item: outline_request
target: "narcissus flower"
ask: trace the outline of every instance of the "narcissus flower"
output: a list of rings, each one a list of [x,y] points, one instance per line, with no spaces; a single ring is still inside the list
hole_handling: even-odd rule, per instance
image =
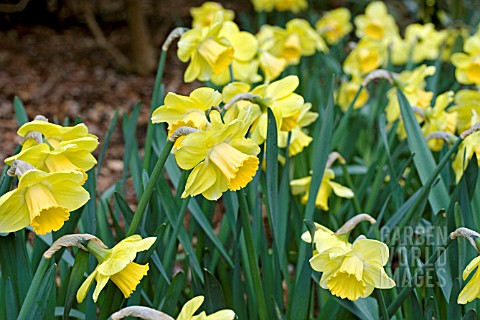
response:
[[[348,234],[337,235],[332,231],[324,226],[314,222],[316,228],[314,237],[313,241],[315,245],[314,255],[325,251],[331,248],[338,247],[345,251],[351,250],[352,244],[348,242]],[[308,232],[303,233],[301,237],[302,240],[308,243],[312,243],[310,232],[306,231]]]
[[[148,250],[154,243],[156,239],[155,237],[150,237],[143,239],[138,235],[133,235],[123,240],[111,249],[106,249],[100,246],[95,241],[88,241],[87,248],[95,257],[99,263],[92,274],[89,275],[78,291],[76,296],[78,302],[82,302],[86,296],[88,291],[92,284],[94,279],[97,283],[93,294],[93,300],[96,302],[101,291],[109,281],[111,279],[121,291],[126,299],[129,297],[139,283],[142,278],[146,275],[149,268],[148,264],[142,265],[133,262],[136,256],[137,252]]]
[[[222,12],[217,12],[213,23],[208,27],[191,29],[182,35],[178,43],[178,49],[177,54],[179,59],[183,62],[190,61],[184,75],[185,82],[191,82],[197,79],[204,81],[209,80],[212,74],[219,74],[229,67],[234,57],[234,49],[226,38],[219,35],[223,25],[223,16]]]
[[[472,301],[477,298],[480,298],[480,268],[478,268],[480,265],[480,255],[471,261],[467,266],[463,272],[463,280],[466,281],[470,274],[476,269],[476,270],[472,278],[468,282],[458,296],[457,301],[460,304],[465,304]]]
[[[333,171],[330,169],[326,169],[324,173],[320,187],[315,202],[316,206],[322,210],[327,211],[329,210],[328,199],[333,191],[337,196],[345,198],[353,198],[354,194],[352,190],[333,181],[332,180],[335,176]],[[304,193],[301,199],[302,203],[306,203],[308,201],[310,184],[311,182],[311,175],[303,178],[293,180],[289,183],[292,188],[292,194],[296,195]]]
[[[308,126],[315,121],[318,117],[318,113],[309,111],[312,107],[311,103],[305,103],[300,112],[296,120],[297,124],[291,131],[291,136],[289,148],[289,156],[294,156],[299,153],[310,144],[313,138],[308,135],[301,129]],[[287,146],[288,132],[280,131],[278,135],[278,147],[284,148]]]
[[[176,320],[230,320],[235,318],[235,314],[233,310],[228,309],[224,309],[216,312],[212,314],[208,315],[203,311],[198,315],[194,316],[195,312],[200,308],[204,301],[204,296],[197,296],[187,302],[182,308]]]
[[[398,34],[398,28],[394,18],[388,14],[387,9],[384,3],[379,1],[373,1],[365,8],[365,14],[357,16],[354,20],[356,27],[356,35],[360,38],[367,38],[376,41],[388,40],[395,35]]]
[[[178,165],[185,170],[193,169],[187,180],[185,190],[181,197],[194,196],[200,194],[210,200],[216,200],[221,197],[223,192],[227,190],[238,190],[246,186],[253,178],[258,168],[259,162],[257,155],[260,151],[259,147],[253,140],[244,138],[251,124],[247,117],[242,115],[236,120],[227,124],[223,123],[218,112],[214,109],[210,114],[211,124],[205,131],[190,133],[181,142],[181,146],[175,151],[175,157]]]
[[[469,161],[472,157],[474,152],[475,152],[477,159],[478,164],[480,167],[480,130],[469,135],[463,140],[458,149],[457,155],[452,163],[452,168],[455,173],[456,178],[456,182],[458,183],[463,174],[463,173],[467,166]]]
[[[402,91],[405,95],[411,106],[415,106],[423,109],[430,105],[431,100],[433,96],[433,92],[428,92],[424,90],[426,84],[425,82],[425,78],[434,74],[435,72],[435,66],[430,66],[422,65],[411,71],[405,71],[401,72],[397,79],[398,83],[400,83]],[[385,110],[387,121],[390,123],[396,121],[400,115],[400,108],[398,102],[396,88],[392,88],[387,92],[388,104]]]
[[[323,273],[320,282],[321,287],[328,290],[334,295],[344,299],[348,299],[353,301],[370,296],[374,288],[387,289],[394,287],[395,283],[385,272],[383,268],[387,263],[389,256],[388,247],[380,241],[367,239],[358,239],[346,251],[344,247],[333,247],[328,249],[313,256],[310,260],[311,267],[315,270]]]
[[[278,27],[273,27],[269,25],[263,25],[260,30],[256,35],[259,44],[258,53],[258,58],[260,65],[260,67],[263,72],[265,76],[265,82],[268,83],[276,78],[283,72],[287,65],[287,60],[283,57],[277,56],[272,52],[276,51],[279,52],[278,47],[279,45],[276,40],[274,36],[277,31]]]
[[[344,62],[343,68],[346,73],[351,75],[354,77],[360,78],[364,75],[368,73],[381,67],[385,60],[385,47],[381,43],[374,41],[366,39],[362,39],[357,45],[350,53],[347,57]]]
[[[436,31],[434,26],[431,22],[424,25],[414,24],[408,25],[405,32],[405,41],[410,44],[411,51],[411,58],[413,62],[418,63],[422,62],[425,60],[434,60],[440,55],[440,47],[445,41],[447,37],[447,33],[445,30],[441,31]]]
[[[231,10],[224,9],[220,3],[212,2],[205,2],[199,7],[195,7],[190,9],[190,13],[193,19],[192,24],[193,28],[197,28],[208,27],[213,23],[216,13],[220,11],[223,13],[223,17],[224,21],[231,21],[234,19],[235,13]]]
[[[464,45],[464,51],[467,53],[454,53],[451,57],[451,62],[455,65],[456,69],[456,78],[460,83],[465,84],[471,84],[480,85],[480,34],[476,34],[467,39]]]
[[[13,232],[21,229],[29,225],[33,227],[34,232],[38,234],[45,234],[49,232],[59,230],[68,219],[71,211],[75,210],[83,206],[87,202],[90,197],[88,192],[79,185],[84,179],[83,174],[77,171],[47,173],[39,170],[34,169],[30,166],[26,171],[16,171],[20,174],[18,188],[6,193],[0,197],[0,232]]]
[[[295,13],[296,13],[307,8],[308,6],[307,0],[275,0],[274,5],[275,3],[275,9],[278,11],[291,11]]]
[[[245,31],[240,31],[239,27],[234,22],[225,21],[218,37],[226,38],[234,49],[234,54],[232,63],[233,79],[253,83],[261,80],[261,76],[257,73],[259,64],[258,60],[253,60],[258,50],[258,42],[255,36]],[[229,69],[225,69],[221,74],[212,74],[211,80],[214,84],[221,85],[228,83],[231,79]]]
[[[33,120],[23,125],[18,129],[17,134],[22,137],[25,137],[29,132],[34,131],[40,132],[51,147],[55,149],[60,148],[66,144],[73,143],[72,141],[82,138],[87,138],[97,140],[99,139],[96,136],[88,133],[88,129],[86,125],[82,123],[76,125],[72,127],[65,127],[55,124],[50,123],[46,121],[40,120]]]
[[[480,92],[473,90],[461,90],[456,92],[454,100],[454,106],[450,110],[458,114],[458,118],[457,127],[459,132],[463,132],[467,130],[480,120]]]
[[[457,117],[457,113],[447,111],[446,109],[453,100],[453,91],[449,91],[439,95],[436,99],[434,107],[426,107],[424,110],[424,123],[422,127],[422,131],[425,137],[434,132],[440,131],[454,134],[456,127]],[[440,151],[444,143],[444,139],[432,139],[427,142],[430,148],[434,151]]]
[[[74,139],[75,143],[68,144],[62,143],[58,144],[58,149],[52,149],[45,143],[38,144],[22,150],[19,154],[5,159],[6,164],[11,165],[14,160],[21,160],[29,163],[37,169],[47,172],[55,172],[76,170],[82,173],[84,177],[82,184],[85,182],[88,177],[86,171],[90,170],[97,162],[91,153],[98,145],[98,140],[87,137],[85,138]]]
[[[285,58],[289,64],[298,64],[301,56],[310,56],[314,54],[318,51],[324,52],[329,50],[323,40],[319,35],[310,25],[307,20],[295,18],[286,23],[286,29],[278,28],[278,27],[274,29],[274,40],[276,44],[271,52],[276,56]]]
[[[347,111],[357,92],[360,89],[361,83],[360,79],[355,78],[350,81],[342,81],[338,90],[336,94],[336,103],[339,105],[343,112]],[[353,106],[354,110],[363,107],[367,102],[369,98],[369,94],[367,88],[362,88],[362,89]]]
[[[208,121],[205,114],[206,111],[213,106],[218,106],[222,99],[222,95],[217,91],[210,88],[205,87],[193,90],[188,97],[174,93],[168,93],[164,100],[164,104],[156,109],[152,114],[151,122],[156,123],[166,122],[169,126],[169,134],[174,133],[172,129],[187,125],[202,130],[207,126]]]
[[[351,15],[350,11],[346,8],[339,8],[327,12],[319,19],[315,25],[317,32],[331,45],[335,44],[346,35],[350,33],[353,27],[350,21]]]

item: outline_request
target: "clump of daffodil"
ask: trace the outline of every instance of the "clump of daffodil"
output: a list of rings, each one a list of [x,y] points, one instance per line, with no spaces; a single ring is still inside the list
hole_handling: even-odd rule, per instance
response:
[[[303,151],[303,149],[309,146],[313,139],[312,137],[308,136],[308,134],[304,132],[304,128],[308,126],[315,121],[318,117],[318,113],[309,111],[312,107],[311,103],[305,103],[300,111],[296,120],[297,124],[292,128],[291,133],[291,137],[289,147],[289,156],[294,156],[298,154]],[[278,135],[278,146],[281,148],[286,148],[289,133],[284,131],[280,131]]]
[[[354,194],[352,190],[336,182],[332,181],[335,177],[333,170],[326,168],[322,178],[322,181],[317,195],[316,196],[315,203],[316,207],[324,211],[329,211],[328,200],[332,193],[332,191],[338,196],[344,198],[353,198]],[[295,195],[303,194],[300,201],[304,204],[308,202],[310,185],[312,177],[308,176],[299,179],[295,179],[290,182],[290,185],[292,189],[292,194]]]
[[[67,171],[48,173],[38,170],[29,164],[23,161],[17,160],[12,163],[12,173],[19,177],[18,187],[16,189],[6,193],[0,197],[0,232],[13,232],[22,229],[30,224],[36,234],[45,234],[49,232],[59,230],[69,218],[71,212],[83,206],[90,198],[89,194],[81,185],[84,179],[83,174],[77,171]]]
[[[341,39],[352,31],[353,27],[350,21],[351,17],[350,11],[346,8],[339,8],[327,12],[316,22],[315,27],[318,33],[326,40],[328,44],[333,45],[339,42],[340,38]]]
[[[463,84],[471,84],[480,85],[480,34],[477,33],[466,40],[464,45],[464,49],[465,53],[456,53],[452,54],[451,59],[452,62],[456,68],[456,72],[455,73],[457,81]]]
[[[365,14],[355,17],[354,22],[356,27],[355,31],[358,38],[365,38],[377,41],[383,41],[387,42],[394,36],[398,34],[398,28],[394,19],[391,15],[390,16],[384,3],[379,1],[373,1],[365,8]]]
[[[351,81],[347,81],[343,80],[342,81],[338,90],[336,93],[336,103],[339,105],[343,112],[347,111],[350,105],[361,86],[361,80],[355,76]],[[353,106],[354,109],[358,109],[364,106],[367,102],[369,98],[369,94],[367,88],[362,88],[358,97]]]
[[[92,274],[89,275],[78,291],[76,296],[78,302],[82,302],[86,296],[94,280],[96,281],[96,286],[93,295],[93,300],[96,302],[101,291],[110,279],[120,289],[126,299],[129,297],[139,283],[142,278],[146,275],[149,268],[148,264],[142,265],[133,262],[136,256],[137,252],[146,251],[153,245],[156,240],[155,236],[143,239],[138,235],[133,235],[121,241],[111,249],[106,248],[93,241],[89,241],[86,247],[95,257],[99,263]]]
[[[181,141],[181,145],[175,152],[175,158],[179,166],[185,170],[193,169],[188,178],[182,197],[193,196],[200,194],[210,200],[218,200],[226,190],[238,190],[246,186],[253,178],[258,168],[259,162],[257,155],[260,151],[259,147],[253,140],[245,138],[251,122],[247,111],[242,113],[237,120],[224,124],[219,113],[214,109],[210,114],[211,123],[205,131],[195,132],[188,135]]]
[[[426,84],[425,82],[425,78],[434,74],[435,72],[435,66],[430,66],[422,65],[411,71],[406,70],[400,73],[396,79],[397,83],[399,84],[402,91],[405,95],[411,106],[414,106],[423,109],[430,105],[431,100],[433,96],[433,92],[428,92],[424,90]],[[391,123],[397,120],[400,115],[400,107],[397,98],[397,87],[394,87],[387,92],[388,102],[386,109],[385,108],[387,121]]]
[[[478,164],[480,167],[480,131],[476,131],[466,137],[459,146],[458,151],[454,160],[452,163],[452,168],[455,174],[457,184],[462,176],[468,164],[468,162],[472,157],[474,152],[476,155]]]
[[[272,52],[275,56],[284,58],[288,64],[298,64],[302,56],[312,56],[316,51],[320,51],[324,52],[328,50],[325,43],[318,33],[314,30],[306,20],[295,18],[286,23],[286,28],[284,29],[278,27],[274,28],[273,37],[276,45],[272,48]]]
[[[183,62],[190,62],[184,74],[184,82],[191,82],[197,79],[203,81],[209,80],[213,74],[219,74],[228,68],[232,61],[234,56],[234,49],[226,38],[220,36],[220,32],[223,26],[224,20],[222,11],[217,11],[212,23],[209,27],[197,28],[192,29],[184,33],[181,37],[178,43],[178,49],[177,54],[179,59]]]
[[[343,69],[345,73],[349,74],[353,77],[361,78],[366,74],[381,67],[385,60],[385,47],[382,43],[365,38],[361,40],[356,46],[349,54],[345,60],[343,65]]]
[[[264,74],[265,78],[265,82],[268,83],[278,77],[285,69],[287,65],[287,61],[284,57],[276,56],[273,52],[278,50],[277,48],[278,44],[274,35],[277,31],[278,27],[274,27],[267,25],[263,25],[260,30],[256,35],[259,44],[258,53],[258,58],[261,70]]]
[[[457,126],[459,133],[467,130],[476,123],[480,120],[479,116],[480,114],[480,92],[473,90],[461,90],[456,92],[454,100],[454,106],[449,110],[456,112],[458,116]]]
[[[436,99],[434,107],[427,106],[423,111],[423,117],[424,123],[422,127],[422,131],[425,137],[432,133],[440,131],[453,134],[455,132],[457,120],[457,112],[448,112],[446,109],[453,100],[454,91],[449,91],[439,95]],[[432,151],[440,151],[444,143],[444,139],[431,139],[427,142]]]
[[[174,132],[176,128],[183,126],[187,126],[203,130],[207,126],[208,122],[205,112],[213,106],[218,106],[222,100],[222,94],[215,90],[207,87],[203,87],[193,90],[188,97],[171,92],[166,95],[163,105],[154,110],[151,119],[153,123],[157,123],[166,122],[169,127],[169,132],[170,136]]]
[[[411,58],[414,63],[419,63],[425,60],[433,60],[437,59],[440,53],[440,48],[447,38],[447,32],[444,30],[440,31],[436,31],[434,26],[431,22],[423,25],[419,24],[411,24],[407,26],[405,33],[405,39],[408,44],[410,44],[411,52],[410,51]]]
[[[235,14],[232,10],[224,9],[220,3],[214,2],[205,2],[199,7],[195,7],[190,9],[190,13],[193,19],[192,24],[193,28],[197,28],[208,27],[213,23],[216,13],[220,11],[222,12],[224,21],[233,21]]]
[[[219,36],[228,40],[230,44],[234,49],[232,65],[233,78],[236,80],[248,82],[252,83],[260,81],[261,77],[258,73],[259,62],[255,57],[258,50],[258,42],[255,36],[245,31],[240,31],[239,27],[233,22],[227,21],[224,22],[221,30]],[[218,74],[212,74],[211,80],[214,84],[221,85],[225,84],[231,81],[230,71],[228,68]]]

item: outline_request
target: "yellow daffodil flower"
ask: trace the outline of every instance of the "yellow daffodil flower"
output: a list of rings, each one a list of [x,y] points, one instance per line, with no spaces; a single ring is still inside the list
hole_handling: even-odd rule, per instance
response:
[[[423,109],[430,105],[431,100],[433,96],[433,92],[427,92],[424,90],[425,86],[425,78],[434,74],[435,72],[435,66],[430,66],[422,65],[411,71],[408,70],[401,72],[397,80],[402,86],[402,91],[405,95],[411,106],[415,106]],[[387,92],[388,104],[385,110],[387,121],[391,123],[397,120],[400,115],[400,108],[398,102],[396,88],[392,88]]]
[[[255,36],[245,31],[240,31],[239,27],[234,22],[228,21],[224,23],[219,35],[222,38],[226,38],[234,49],[234,52],[232,64],[233,78],[240,81],[251,82],[251,83],[260,81],[261,77],[258,73],[259,60],[253,60],[258,50],[258,42]],[[211,81],[217,85],[222,85],[230,82],[230,73],[229,69],[225,69],[221,74],[212,74]]]
[[[463,280],[466,281],[470,274],[476,269],[475,273],[460,293],[457,299],[458,304],[465,304],[472,301],[477,298],[480,298],[480,269],[478,268],[480,264],[480,255],[471,261],[467,266],[463,272]]]
[[[278,77],[285,69],[287,65],[287,61],[284,57],[276,56],[273,51],[279,52],[278,47],[280,44],[277,43],[275,36],[274,36],[278,29],[278,27],[274,27],[267,25],[263,25],[260,30],[256,35],[259,45],[258,56],[260,67],[265,77],[265,82],[268,83]]]
[[[361,85],[361,81],[355,78],[348,82],[342,81],[338,90],[336,94],[336,101],[338,105],[339,105],[343,112],[347,111],[349,107]],[[364,106],[367,102],[369,98],[369,94],[367,88],[362,88],[362,89],[358,97],[353,106],[354,109],[358,109]]]
[[[260,12],[264,11],[266,12],[270,12],[274,9],[275,1],[277,0],[254,0],[250,1],[252,2],[255,11]]]
[[[318,33],[326,40],[328,44],[332,45],[338,43],[338,41],[351,32],[353,28],[352,24],[350,23],[351,15],[350,11],[346,8],[339,8],[332,10],[328,11],[316,22],[315,27]]]
[[[458,183],[463,174],[463,173],[467,166],[469,161],[472,157],[474,152],[475,152],[477,159],[478,164],[480,167],[480,130],[471,134],[464,139],[460,145],[458,149],[457,155],[452,163],[452,168],[455,174],[456,178],[456,182]]]
[[[453,100],[454,91],[449,91],[439,95],[436,99],[434,107],[426,107],[424,110],[424,124],[422,127],[422,131],[425,137],[434,132],[439,131],[451,133],[455,133],[457,118],[457,112],[449,112],[445,110]],[[444,139],[430,139],[427,143],[433,151],[440,151],[444,143]]]
[[[42,171],[34,169],[30,169],[21,174],[17,189],[11,191],[6,193],[0,197],[0,232],[13,232],[21,229],[29,225],[33,227],[34,232],[38,234],[45,234],[49,232],[59,230],[69,218],[70,212],[81,207],[87,202],[90,197],[88,192],[79,185],[84,179],[82,173],[77,171],[46,173]]]
[[[310,260],[311,267],[315,270],[323,273],[320,282],[321,287],[328,290],[334,295],[344,299],[348,299],[353,301],[370,296],[374,288],[387,289],[394,287],[395,283],[385,272],[383,268],[387,263],[389,256],[389,251],[387,246],[380,241],[367,239],[357,239],[350,248],[346,250],[342,247],[333,247],[314,255]]]
[[[381,43],[374,41],[366,39],[362,39],[352,51],[348,55],[344,62],[343,69],[346,73],[351,75],[354,77],[360,78],[364,75],[368,73],[381,67],[385,60],[385,47]]]
[[[394,65],[403,65],[407,63],[410,56],[410,53],[412,49],[412,44],[410,43],[399,35],[393,35],[390,40],[388,44],[390,48],[389,52],[391,60]]]
[[[310,144],[313,139],[301,129],[308,126],[315,121],[318,117],[318,113],[309,111],[312,107],[311,103],[305,103],[301,110],[296,120],[297,124],[291,131],[291,138],[289,148],[289,156],[294,156],[301,152]],[[278,134],[278,146],[281,148],[285,148],[287,145],[288,136],[288,132],[280,131]]]
[[[254,122],[261,116],[262,112],[259,106],[249,101],[240,100],[228,108],[225,113],[223,117],[225,123],[229,123],[237,119],[242,109],[243,110],[250,109],[250,119]],[[237,95],[242,93],[246,93],[250,92],[251,86],[250,84],[241,82],[232,82],[223,87],[222,91],[223,101],[225,103],[227,103]]]
[[[314,223],[316,228],[313,241],[315,245],[314,255],[325,251],[331,248],[340,248],[346,252],[347,251],[351,250],[352,246],[348,241],[348,234],[340,235],[335,235],[335,233],[329,229],[317,223]],[[310,232],[306,231],[308,232],[303,233],[301,237],[302,240],[308,243],[312,243]]]
[[[307,0],[275,0],[274,4],[277,11],[290,11],[294,13],[296,13],[300,11],[305,10],[308,6]]]
[[[223,12],[223,17],[224,21],[233,21],[235,14],[232,10],[228,10],[223,8],[222,4],[215,2],[205,2],[199,7],[195,7],[190,9],[190,13],[193,19],[192,24],[193,28],[199,28],[208,27],[214,22],[215,14],[219,11]]]
[[[455,73],[457,81],[463,84],[471,84],[480,85],[480,34],[475,34],[466,40],[464,47],[464,51],[467,53],[454,53],[451,57],[451,62],[455,65],[456,69],[456,73]]]
[[[99,263],[92,274],[89,275],[78,291],[76,296],[79,303],[83,301],[87,294],[94,280],[96,281],[96,286],[93,295],[94,302],[96,302],[101,291],[109,281],[111,279],[121,291],[126,299],[129,297],[141,280],[147,273],[149,269],[148,263],[145,265],[141,265],[134,262],[137,252],[146,251],[153,245],[156,240],[155,236],[143,239],[138,235],[133,235],[123,240],[111,249],[106,249],[91,241],[88,242],[87,248],[95,257]]]
[[[63,143],[59,144],[59,148],[51,150],[51,148],[45,143],[43,143],[24,149],[16,155],[5,159],[6,164],[11,165],[14,160],[21,160],[29,163],[37,169],[47,172],[55,172],[76,170],[82,173],[84,177],[82,184],[86,181],[88,177],[86,171],[90,170],[97,162],[95,158],[91,153],[98,145],[98,140],[86,137],[73,140],[76,143],[65,144]]]
[[[324,41],[314,29],[310,25],[305,19],[292,19],[287,24],[285,29],[278,27],[273,27],[273,40],[275,44],[270,50],[275,56],[284,58],[288,64],[298,64],[302,56],[311,56],[317,51],[327,51],[328,49]]]
[[[176,320],[230,320],[235,318],[235,314],[233,310],[228,309],[224,309],[216,312],[208,316],[203,310],[199,315],[194,316],[194,314],[200,307],[204,301],[204,296],[197,296],[187,302],[182,308]]]
[[[334,172],[330,169],[326,169],[324,173],[320,187],[315,201],[316,207],[324,211],[329,211],[328,200],[333,191],[337,196],[344,198],[353,198],[354,194],[352,190],[333,181],[332,180],[335,176]],[[309,195],[309,191],[311,180],[311,175],[303,178],[293,180],[289,183],[292,188],[292,194],[295,195],[304,194],[301,199],[301,202],[305,204],[308,200]]]
[[[182,35],[178,43],[178,49],[177,54],[179,59],[183,62],[190,61],[184,75],[184,82],[191,82],[197,79],[202,81],[206,81],[210,79],[212,74],[219,74],[229,67],[233,59],[234,53],[234,49],[226,38],[219,36],[221,30],[223,25],[223,13],[220,11],[215,14],[214,22],[208,27],[191,29]]]
[[[480,120],[479,118],[480,112],[480,92],[473,90],[460,90],[455,94],[454,105],[450,110],[456,112],[458,115],[457,127],[459,132],[463,132],[467,130]]]
[[[258,168],[259,160],[256,156],[261,150],[253,140],[244,138],[250,126],[250,121],[243,115],[236,120],[227,124],[223,124],[219,113],[214,109],[210,114],[211,124],[206,130],[189,134],[181,141],[181,146],[175,151],[175,157],[178,165],[185,170],[193,169],[187,180],[185,190],[181,197],[194,196],[200,194],[210,200],[216,200],[221,197],[223,192],[227,190],[238,190],[246,186],[253,178]]]
[[[193,90],[188,97],[174,93],[168,93],[164,100],[164,104],[156,109],[152,114],[151,119],[153,123],[167,122],[169,126],[169,132],[170,136],[179,126],[188,126],[203,130],[207,125],[208,121],[205,114],[206,111],[213,106],[218,106],[222,100],[222,94],[211,88],[204,87]]]
[[[418,24],[411,24],[407,26],[405,33],[405,41],[411,45],[411,58],[414,63],[419,63],[425,60],[433,60],[437,59],[440,53],[440,47],[445,41],[447,37],[447,34],[445,30],[441,31],[436,31],[434,26],[431,22],[424,25]]]
[[[387,41],[399,32],[394,18],[390,15],[389,15],[386,7],[384,3],[379,1],[374,1],[369,3],[365,10],[365,14],[357,16],[354,20],[356,28],[356,34],[358,38],[367,38],[376,41]]]
[[[51,147],[55,149],[60,148],[65,145],[68,144],[77,139],[83,138],[87,138],[97,140],[99,139],[96,136],[88,133],[88,129],[86,125],[82,123],[76,125],[72,127],[65,127],[55,124],[40,120],[34,120],[25,124],[18,129],[17,134],[22,137],[24,137],[31,131],[36,131],[40,132]]]

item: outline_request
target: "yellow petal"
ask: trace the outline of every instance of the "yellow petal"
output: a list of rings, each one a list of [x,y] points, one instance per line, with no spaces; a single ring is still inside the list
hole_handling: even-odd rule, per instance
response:
[[[478,256],[471,261],[464,270],[463,273],[463,281],[464,279],[465,281],[472,271],[480,265],[480,256]]]
[[[30,221],[30,215],[25,202],[24,196],[22,192],[18,192],[18,189],[10,191],[4,194],[0,197],[0,232],[4,233],[17,231],[29,225]]]
[[[90,274],[80,287],[77,292],[76,297],[77,301],[80,303],[83,301],[87,294],[90,288],[97,273],[96,269],[92,274]]]
[[[370,239],[360,239],[355,241],[353,245],[353,249],[358,256],[360,256],[363,261],[375,261],[383,266],[387,263],[389,256],[389,251],[387,246],[383,243],[379,241]]]
[[[97,272],[95,278],[96,282],[96,286],[93,295],[93,301],[96,302],[101,291],[106,285],[107,284],[110,277],[101,275],[101,274]]]
[[[146,265],[142,265],[132,262],[131,262],[121,271],[115,274],[110,277],[117,287],[121,290],[124,295],[124,298],[128,298],[135,289],[140,282],[142,278],[146,275],[149,269],[148,262]]]
[[[328,181],[328,182],[332,189],[335,194],[340,197],[347,198],[353,198],[354,196],[354,194],[352,190],[333,181]]]
[[[297,88],[299,84],[299,80],[297,76],[288,76],[272,83],[267,87],[266,95],[271,98],[278,99],[284,98],[292,93]]]
[[[457,302],[460,304],[465,304],[472,301],[480,296],[480,272],[477,271],[467,284],[465,286],[458,296]]]
[[[182,197],[190,196],[194,196],[202,193],[209,188],[214,184],[217,178],[214,166],[203,161],[194,168],[190,174],[187,180],[184,193]]]
[[[185,137],[182,141],[182,147],[175,152],[175,158],[178,165],[183,169],[188,170],[193,168],[199,163],[205,159],[210,151],[210,148],[214,145],[210,138],[211,132],[195,132]]]
[[[204,298],[203,296],[197,296],[187,302],[182,308],[177,318],[177,320],[190,320],[191,318],[194,314],[200,307],[203,304]]]
[[[347,298],[348,299],[354,301],[364,296],[367,290],[367,287],[364,281],[355,277],[355,275],[344,272],[338,271],[326,281],[327,287],[333,295],[337,296],[343,299]]]

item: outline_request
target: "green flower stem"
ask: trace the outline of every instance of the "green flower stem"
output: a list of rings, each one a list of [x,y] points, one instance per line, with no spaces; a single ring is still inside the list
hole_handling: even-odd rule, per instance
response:
[[[257,304],[259,316],[260,319],[269,319],[267,311],[265,299],[262,287],[259,268],[252,235],[252,231],[250,221],[250,215],[246,195],[243,189],[237,191],[237,195],[239,204],[240,217],[243,229],[243,233],[245,238],[246,247],[248,255],[248,261],[249,267],[252,273],[253,284],[256,297],[254,300]]]
[[[415,288],[414,285],[418,279],[419,276],[421,276],[426,268],[433,266],[436,261],[446,250],[448,246],[452,243],[452,239],[449,238],[445,244],[445,245],[438,247],[432,256],[423,264],[421,268],[417,270],[407,284],[400,292],[393,302],[392,302],[388,308],[388,316],[391,317],[402,304],[403,302],[409,295],[413,290]]]
[[[347,186],[353,191],[353,186],[354,186],[346,164],[341,162],[341,166],[342,170]],[[357,212],[358,213],[362,213],[363,211],[361,208],[356,194],[354,193],[353,199],[353,203],[354,207]]]
[[[342,136],[347,129],[347,127],[350,123],[350,117],[353,112],[354,108],[354,104],[355,104],[360,94],[364,87],[365,86],[361,85],[360,86],[355,95],[353,99],[350,103],[348,108],[337,127],[334,134],[333,133],[332,144],[332,150],[334,150],[338,147],[339,141],[342,137]]]
[[[163,168],[166,161],[172,149],[174,142],[169,140],[165,144],[164,148],[154,168],[144,192],[141,197],[136,211],[126,235],[127,237],[132,235],[136,232],[139,225],[141,221],[147,205],[150,199],[155,186],[157,181],[162,173]]]
[[[156,78],[152,98],[151,103],[150,116],[155,109],[160,105],[161,94],[160,94],[163,75],[167,52],[162,50],[161,53],[157,70]],[[150,120],[148,123],[146,137],[145,146],[144,148],[145,152],[143,166],[145,170],[149,171],[149,166],[151,155],[152,149],[151,145],[152,145],[153,134],[154,130],[153,124]]]
[[[20,320],[26,319],[29,315],[29,314],[34,308],[35,299],[37,295],[38,290],[48,268],[50,264],[51,260],[44,257],[42,257],[36,271],[33,279],[21,308],[17,319]]]

